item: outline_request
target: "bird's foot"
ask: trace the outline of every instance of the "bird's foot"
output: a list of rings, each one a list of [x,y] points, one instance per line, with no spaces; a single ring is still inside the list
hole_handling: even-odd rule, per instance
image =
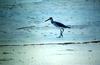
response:
[[[59,37],[55,37],[57,38],[61,38],[60,35]]]
[[[56,38],[60,38],[64,36],[59,36]]]

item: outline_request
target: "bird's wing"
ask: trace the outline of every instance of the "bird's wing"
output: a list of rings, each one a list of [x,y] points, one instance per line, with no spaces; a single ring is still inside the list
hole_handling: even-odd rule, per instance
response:
[[[55,20],[55,24],[60,27],[66,27],[66,25],[62,24],[64,23],[56,22]]]

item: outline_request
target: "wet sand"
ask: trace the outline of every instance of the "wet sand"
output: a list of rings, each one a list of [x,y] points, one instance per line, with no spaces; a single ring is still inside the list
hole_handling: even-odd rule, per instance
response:
[[[93,41],[89,42],[79,43],[74,43],[68,42],[70,43],[66,43],[60,44],[62,43],[52,44],[34,44],[18,45],[0,45],[0,65],[98,65],[100,64],[99,60],[100,61],[99,55],[100,55],[100,44],[99,40],[97,44],[96,42],[98,41]]]

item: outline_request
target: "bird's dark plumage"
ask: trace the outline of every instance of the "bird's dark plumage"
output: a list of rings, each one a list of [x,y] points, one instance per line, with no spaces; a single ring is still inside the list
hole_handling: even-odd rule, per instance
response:
[[[53,21],[55,22],[51,24],[53,24],[57,27],[67,28],[71,28],[70,27],[63,24],[59,22]]]

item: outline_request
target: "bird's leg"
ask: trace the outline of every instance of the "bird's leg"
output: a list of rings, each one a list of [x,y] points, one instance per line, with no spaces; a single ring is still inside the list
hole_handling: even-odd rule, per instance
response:
[[[63,34],[64,31],[64,28],[61,28]]]
[[[64,29],[62,28],[60,28],[60,34],[58,38],[64,37],[63,36]]]
[[[60,35],[56,38],[61,38],[61,27],[60,30]]]
[[[61,37],[63,37],[64,28],[61,28]]]

